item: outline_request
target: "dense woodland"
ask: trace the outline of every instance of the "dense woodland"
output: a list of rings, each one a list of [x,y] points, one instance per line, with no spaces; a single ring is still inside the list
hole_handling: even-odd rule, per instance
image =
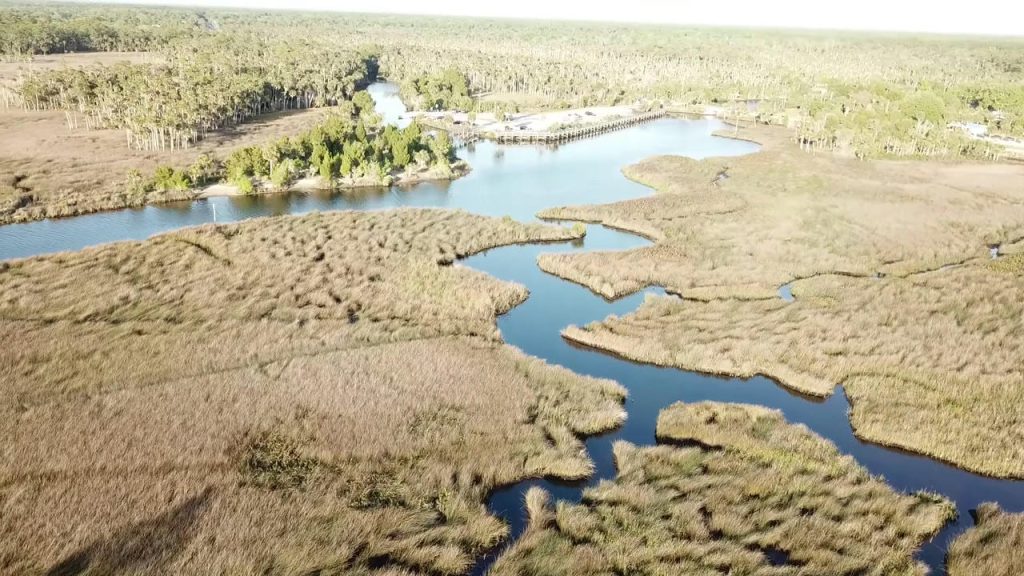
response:
[[[713,106],[726,116],[788,126],[804,148],[838,150],[864,157],[996,157],[999,149],[948,127],[952,123],[978,123],[996,136],[1024,137],[1024,41],[1016,39],[705,29],[660,26],[492,21],[439,18],[241,11],[25,5],[0,9],[0,45],[7,60],[70,50],[153,50],[165,57],[165,63],[27,75],[17,89],[22,107],[71,110],[68,123],[125,128],[130,146],[151,149],[186,146],[207,132],[272,110],[337,104],[378,73],[401,84],[403,97],[415,108],[508,112],[533,108],[642,102],[690,112]]]
[[[455,69],[450,68],[437,73],[411,76],[406,78],[401,85],[401,97],[408,106],[420,110],[470,110],[475,107],[475,103],[470,92],[469,83],[465,75]]]
[[[216,29],[216,25],[197,12],[139,8],[113,10],[82,7],[78,9],[50,5],[46,6],[11,8],[0,6],[0,49],[4,58],[23,58],[38,54],[95,51],[144,51],[158,49],[169,41],[199,34],[204,31]]]
[[[57,109],[69,111],[68,120],[71,128],[83,124],[89,128],[124,128],[129,147],[152,150],[186,147],[210,131],[248,120],[267,112],[336,104],[351,98],[356,88],[366,82],[369,64],[366,56],[355,51],[305,43],[264,41],[254,34],[211,34],[206,36],[179,40],[166,49],[167,63],[154,65],[124,64],[77,69],[60,69],[27,76],[19,86],[23,106],[30,109]]]

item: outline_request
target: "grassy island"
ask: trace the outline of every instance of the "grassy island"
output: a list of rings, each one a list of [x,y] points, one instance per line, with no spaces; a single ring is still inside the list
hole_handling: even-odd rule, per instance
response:
[[[1024,564],[1024,515],[1006,513],[993,504],[983,504],[974,513],[977,525],[955,540],[948,551],[947,566],[949,576],[1012,576],[1018,573]]]
[[[750,405],[704,403],[672,406],[661,412],[656,429],[661,446],[641,448],[622,442],[614,447],[619,476],[584,492],[582,504],[551,503],[540,488],[526,495],[530,522],[526,534],[495,566],[494,575],[717,574],[795,575],[924,574],[926,570],[912,559],[913,551],[950,518],[954,508],[940,497],[929,494],[899,495],[805,428],[786,423],[779,413]]]

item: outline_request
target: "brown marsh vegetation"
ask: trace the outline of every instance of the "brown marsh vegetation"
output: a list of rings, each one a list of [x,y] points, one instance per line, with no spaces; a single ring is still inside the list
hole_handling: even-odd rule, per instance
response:
[[[759,126],[738,135],[764,143],[763,151],[749,156],[695,160],[674,156],[655,157],[624,169],[626,176],[656,189],[658,193],[650,197],[599,206],[578,206],[548,209],[541,217],[601,222],[640,233],[657,241],[655,246],[622,252],[543,256],[539,262],[544,269],[587,286],[608,298],[628,293],[655,283],[689,298],[742,297],[774,297],[778,286],[795,279],[826,273],[901,275],[987,255],[987,245],[1005,243],[1024,237],[1024,165],[899,161],[864,161],[827,154],[805,154],[787,140],[786,130]]]
[[[573,231],[435,210],[400,210],[387,212],[314,214],[187,229],[155,238],[0,264],[0,514],[0,574],[304,573],[391,574],[464,572],[476,554],[504,537],[506,526],[486,513],[482,500],[489,489],[533,475],[584,477],[592,467],[577,436],[612,428],[623,420],[623,390],[613,382],[580,377],[502,345],[494,327],[494,316],[525,298],[524,289],[451,264],[456,257],[500,244],[576,237]]]
[[[614,447],[619,476],[585,492],[580,505],[560,502],[552,506],[543,490],[535,489],[526,496],[531,521],[522,539],[495,566],[495,575],[726,574],[781,575],[925,574],[925,568],[913,560],[913,552],[955,514],[952,504],[933,494],[900,495],[806,428],[786,423],[779,412],[751,405],[700,403],[674,405],[661,412],[656,429],[661,446],[642,448],[621,441]]]
[[[1004,513],[996,504],[983,504],[975,512],[977,525],[960,536],[951,545],[947,559],[948,576],[1017,576],[1024,566],[1024,515]]]
[[[1024,346],[1024,271],[1007,272],[986,264],[969,265],[900,278],[865,279],[830,275],[795,282],[793,289],[796,301],[715,299],[705,302],[666,297],[648,299],[635,314],[564,331],[567,338],[645,362],[747,377],[762,373],[802,392],[822,396],[831,394],[835,384],[843,385],[852,405],[851,422],[858,437],[931,455],[976,471],[1001,476],[1024,477],[1024,371],[1020,368]]]
[[[549,217],[597,220],[655,237],[655,246],[616,254],[546,255],[539,260],[543,269],[584,284],[606,296],[623,294],[655,282],[685,298],[652,298],[635,314],[565,331],[567,338],[645,362],[744,377],[762,373],[802,392],[826,397],[841,383],[853,404],[852,423],[859,437],[928,454],[979,472],[1024,478],[1024,372],[1020,368],[1024,345],[1024,299],[1019,244],[1008,243],[1024,236],[1024,190],[1015,185],[1024,175],[1024,168],[1004,165],[934,164],[847,161],[830,156],[807,155],[799,165],[777,152],[784,144],[768,138],[767,151],[747,158],[695,161],[679,158],[655,158],[628,169],[630,174],[658,187],[660,193],[651,198],[605,206],[558,209],[543,213]],[[794,303],[785,303],[775,295],[779,285],[793,280]],[[989,261],[986,245],[1002,244],[1002,258]],[[730,177],[712,181],[722,171]]]

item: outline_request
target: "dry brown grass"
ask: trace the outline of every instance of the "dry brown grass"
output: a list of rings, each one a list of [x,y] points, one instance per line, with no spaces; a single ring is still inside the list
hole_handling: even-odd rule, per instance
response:
[[[902,278],[862,279],[827,275],[794,283],[795,302],[716,300],[701,302],[668,297],[649,298],[635,314],[565,331],[567,338],[643,361],[709,372],[749,376],[763,373],[805,393],[828,396],[836,384],[843,384],[852,402],[851,422],[859,437],[928,454],[976,471],[1001,476],[1024,477],[1024,372],[1021,368],[1024,334],[1024,272],[995,271],[985,262]]]
[[[960,536],[952,543],[947,558],[947,568],[949,576],[1018,576],[1024,568],[1024,515],[1003,513],[996,504],[982,504],[976,512],[977,525]]]
[[[459,255],[510,242],[569,238],[573,232],[430,209],[275,218],[184,230],[151,239],[2,264],[0,271],[0,534],[0,574],[80,573],[103,574],[462,573],[475,555],[504,536],[506,527],[485,512],[482,501],[489,488],[533,475],[584,476],[592,469],[577,436],[610,428],[622,421],[623,390],[612,382],[579,377],[503,346],[494,328],[494,316],[525,297],[524,289],[448,263]]]
[[[652,198],[603,206],[567,208],[544,212],[544,216],[600,221],[646,234],[657,241],[653,247],[623,252],[541,256],[540,267],[612,297],[655,283],[687,298],[649,300],[637,314],[565,331],[568,338],[641,361],[715,373],[745,376],[765,374],[803,392],[824,396],[843,383],[853,403],[852,422],[859,437],[928,454],[979,472],[1024,478],[1024,371],[1020,368],[1024,350],[1024,297],[1020,251],[1024,228],[1024,166],[901,162],[866,162],[797,152],[769,129],[758,129],[766,151],[745,158],[698,161],[671,157],[656,158],[627,169],[627,173],[659,189]],[[775,295],[779,285],[792,281],[797,301],[787,305]],[[1004,244],[1001,260],[989,261],[989,244]],[[727,170],[729,177],[712,184],[716,175]]]
[[[557,208],[542,212],[542,217],[602,222],[656,239],[655,246],[625,252],[547,255],[540,259],[541,268],[585,285],[607,297],[618,296],[655,283],[690,298],[733,297],[772,297],[780,284],[822,273],[841,272],[867,276],[877,273],[904,274],[987,255],[987,245],[1024,237],[1024,165],[1010,165],[924,162],[866,161],[803,153],[786,140],[787,131],[760,127],[746,135],[765,143],[762,152],[739,158],[694,160],[678,157],[656,157],[624,169],[626,176],[655,188],[659,193],[651,197],[607,205]],[[724,171],[729,177],[715,180]]]
[[[194,147],[184,150],[159,152],[131,150],[125,145],[125,132],[110,129],[100,130],[69,130],[62,112],[36,112],[0,109],[0,224],[54,217],[63,217],[161,202],[194,198],[192,191],[156,191],[135,194],[126,183],[129,172],[135,168],[148,177],[161,164],[185,170],[200,154],[209,154],[224,158],[237,148],[263,144],[279,137],[293,135],[314,126],[329,113],[329,109],[306,109],[263,115],[258,119],[227,130],[211,134]]]
[[[587,491],[580,506],[562,503],[553,508],[538,490],[528,494],[530,525],[524,537],[495,565],[495,575],[729,574],[770,575],[862,575],[925,574],[926,568],[913,560],[913,551],[956,513],[949,502],[930,494],[900,495],[806,428],[785,423],[780,413],[755,406],[711,403],[677,404],[660,413],[657,430],[659,439],[668,445],[642,449],[621,441],[614,447],[619,477]]]

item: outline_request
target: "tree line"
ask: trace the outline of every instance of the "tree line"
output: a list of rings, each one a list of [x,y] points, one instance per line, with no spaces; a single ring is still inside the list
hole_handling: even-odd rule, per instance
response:
[[[170,150],[186,148],[209,133],[249,120],[265,113],[291,109],[334,105],[351,97],[355,90],[367,83],[371,56],[355,50],[342,50],[310,43],[270,42],[248,34],[224,34],[179,42],[165,51],[167,63],[151,65],[123,63],[111,66],[95,66],[83,69],[56,69],[26,76],[21,82],[19,93],[24,107],[30,109],[55,109],[67,111],[69,128],[124,128],[128,147],[147,150]]]
[[[378,115],[373,112],[373,101],[366,92],[360,91],[348,102],[342,103],[327,119],[308,131],[291,137],[283,137],[263,145],[239,148],[222,160],[209,155],[201,155],[187,168],[181,171],[170,166],[160,166],[151,178],[146,179],[137,173],[130,176],[130,184],[143,192],[154,190],[187,190],[222,180],[236,186],[243,193],[253,193],[263,186],[279,189],[286,188],[299,178],[317,175],[326,186],[347,182],[382,185],[390,184],[394,174],[409,171],[433,170],[434,175],[440,177],[451,175],[451,164],[455,159],[453,145],[446,133],[427,134],[415,122],[401,130],[392,125],[382,126]]]
[[[57,7],[32,5],[8,7],[0,11],[0,53],[6,59],[26,59],[33,55],[75,52],[106,51],[144,51],[156,49],[175,39],[199,35],[215,29],[217,25],[200,12],[189,12],[139,8],[128,10],[115,10],[82,6],[73,8],[66,6]]]
[[[250,118],[261,111],[334,102],[339,91],[328,85],[339,78],[383,76],[400,83],[406,103],[421,109],[457,109],[498,112],[571,106],[645,103],[698,111],[711,107],[724,115],[790,127],[794,139],[808,149],[845,150],[860,156],[992,156],[994,149],[947,126],[953,123],[980,123],[992,134],[1024,138],[1024,42],[1013,39],[739,30],[597,23],[553,23],[442,18],[217,10],[152,10],[185,31],[160,46],[148,45],[169,56],[163,79],[110,79],[98,72],[85,79],[56,75],[25,93],[26,106],[42,93],[41,101],[62,103],[62,93],[79,84],[124,84],[132,107],[128,141],[159,149],[161,129],[178,131],[163,138],[188,144],[205,131]],[[81,9],[59,8],[52,22],[39,16],[40,8],[25,7],[8,14],[4,46],[25,46],[23,18],[37,26],[58,28],[81,17]],[[92,17],[102,14],[112,28],[129,28],[132,10],[94,6],[83,13]],[[352,54],[364,64],[359,71],[348,70],[341,54]],[[206,101],[212,91],[224,92],[226,102]],[[99,111],[114,105],[106,102],[85,109]],[[74,97],[70,108],[92,100]]]
[[[1024,139],[1024,44],[1021,40],[887,36],[866,34],[721,30],[601,24],[484,22],[472,27],[428,20],[420,25],[423,35],[403,34],[400,48],[381,50],[381,73],[410,85],[439,76],[454,65],[465,77],[472,93],[487,95],[474,101],[473,109],[499,113],[531,108],[644,103],[654,102],[693,112],[716,111],[725,117],[786,126],[805,150],[840,150],[862,157],[997,157],[1001,149],[948,126],[966,123],[981,124],[991,134]],[[386,23],[374,30],[386,38]]]

